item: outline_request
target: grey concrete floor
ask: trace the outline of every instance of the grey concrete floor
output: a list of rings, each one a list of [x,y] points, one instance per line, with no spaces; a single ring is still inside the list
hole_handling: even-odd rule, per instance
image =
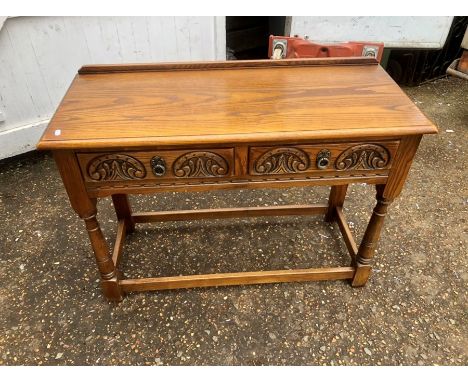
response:
[[[467,105],[468,83],[451,77],[405,90],[416,103],[440,128],[440,135],[424,137],[402,195],[391,206],[376,256],[374,273],[365,288],[353,290],[347,282],[337,281],[209,288],[131,294],[119,305],[108,303],[101,294],[94,260],[83,224],[71,209],[54,163],[48,153],[34,153],[0,161],[0,365],[108,365],[112,364],[191,365],[461,365],[467,363],[467,199]],[[312,216],[221,220],[142,225],[129,239],[122,266],[127,276],[151,276],[304,267],[323,265],[348,265],[348,258],[336,227]],[[136,210],[199,208],[305,203],[326,200],[328,188],[307,188],[174,194],[130,198]],[[374,203],[374,190],[370,186],[352,185],[345,210],[355,235],[360,239]],[[108,240],[114,240],[116,221],[109,198],[99,201],[99,217]]]

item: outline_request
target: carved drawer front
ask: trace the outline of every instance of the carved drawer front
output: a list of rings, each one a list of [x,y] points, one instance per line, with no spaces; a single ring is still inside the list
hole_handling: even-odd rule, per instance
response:
[[[186,181],[191,179],[218,178],[229,177],[234,174],[234,153],[232,148],[225,149],[177,150],[160,150],[117,152],[107,152],[81,153],[77,154],[85,182],[117,182],[150,180],[163,182],[168,180],[172,181],[177,180]]]
[[[256,147],[250,147],[249,156],[249,174],[256,176],[297,176],[310,174],[326,176],[338,176],[344,173],[348,175],[366,173],[385,174],[390,169],[399,141],[384,141],[382,142],[363,142],[301,145],[287,145]]]

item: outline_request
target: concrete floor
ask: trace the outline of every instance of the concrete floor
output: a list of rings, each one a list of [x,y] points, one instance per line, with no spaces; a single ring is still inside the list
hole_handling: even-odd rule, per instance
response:
[[[440,134],[423,139],[402,196],[391,205],[375,260],[375,270],[366,288],[354,289],[342,281],[279,284],[183,290],[131,294],[119,305],[110,304],[101,296],[94,260],[83,224],[71,209],[54,163],[49,154],[33,153],[0,162],[0,365],[108,365],[112,364],[155,365],[400,365],[467,365],[467,239],[466,208],[468,199],[466,162],[468,110],[467,106],[468,82],[450,78],[404,90],[440,128]],[[348,257],[335,226],[323,223],[320,217],[279,217],[171,223],[141,226],[129,239],[123,263],[126,276],[149,276],[302,267],[321,265],[348,265]],[[299,188],[295,189],[172,194],[131,198],[137,210],[195,208],[302,203],[327,200],[328,188]],[[374,191],[370,186],[352,185],[345,210],[355,235],[360,239],[374,203]],[[108,198],[99,202],[99,217],[107,237],[113,241],[116,220]]]

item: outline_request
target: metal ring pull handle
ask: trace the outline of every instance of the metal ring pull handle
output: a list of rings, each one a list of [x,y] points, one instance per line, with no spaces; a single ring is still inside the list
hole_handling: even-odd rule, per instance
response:
[[[331,154],[329,150],[327,149],[323,149],[317,154],[317,158],[316,163],[318,169],[323,170],[328,168],[330,161],[330,156]]]
[[[150,165],[151,164],[152,171],[154,175],[159,177],[164,175],[166,171],[166,167],[165,160],[160,157],[156,156],[151,159]]]

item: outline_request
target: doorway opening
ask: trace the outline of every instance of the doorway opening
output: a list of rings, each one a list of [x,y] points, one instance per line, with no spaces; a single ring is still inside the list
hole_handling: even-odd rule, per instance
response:
[[[226,16],[226,41],[227,47],[226,54],[228,60],[268,59],[268,39],[270,35],[285,35],[286,16]]]

